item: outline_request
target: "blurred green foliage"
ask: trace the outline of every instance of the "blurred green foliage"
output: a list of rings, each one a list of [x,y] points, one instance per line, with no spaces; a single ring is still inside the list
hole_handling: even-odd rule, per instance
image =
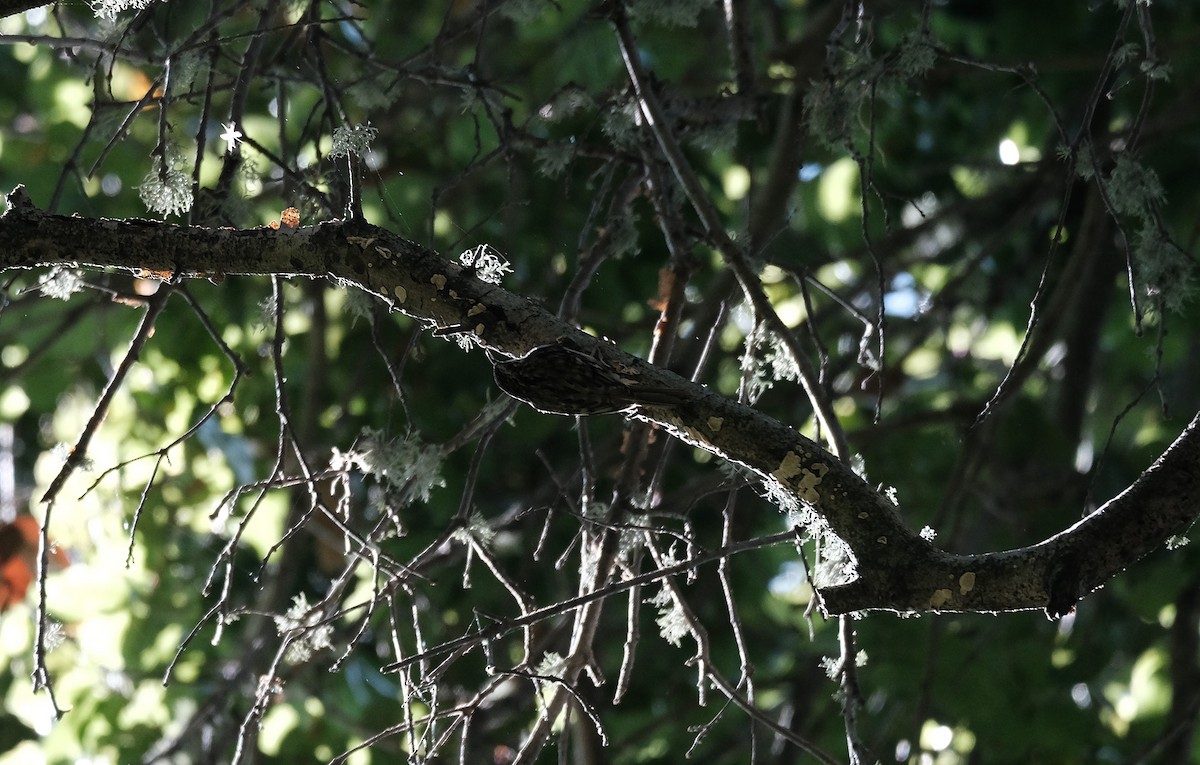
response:
[[[1194,271],[1200,143],[1198,13],[1194,3],[882,3],[857,6],[798,1],[739,5],[747,23],[754,92],[738,93],[720,4],[704,5],[689,27],[634,14],[639,54],[727,231],[750,250],[772,303],[808,346],[869,481],[895,489],[906,522],[959,553],[1029,545],[1061,530],[1132,482],[1174,438],[1200,402]],[[614,417],[573,421],[518,408],[475,462],[478,439],[458,436],[498,394],[484,355],[457,347],[326,282],[286,281],[279,294],[280,378],[269,279],[230,278],[175,294],[55,510],[50,533],[72,562],[49,576],[47,608],[60,637],[47,659],[63,718],[31,687],[36,593],[0,616],[0,762],[228,762],[242,740],[260,762],[455,762],[509,762],[540,710],[516,634],[417,673],[382,674],[384,664],[519,613],[509,592],[453,530],[468,486],[495,564],[539,608],[577,592],[582,441],[599,503],[611,494],[627,424]],[[0,188],[24,184],[39,207],[94,217],[150,217],[138,194],[156,151],[176,150],[197,199],[179,224],[263,226],[294,205],[307,223],[343,215],[346,165],[327,157],[336,128],[369,124],[380,131],[365,160],[365,217],[452,257],[486,243],[513,263],[503,287],[556,307],[589,254],[604,260],[583,286],[579,324],[643,355],[653,342],[661,271],[673,257],[689,271],[672,367],[690,376],[710,330],[720,338],[700,379],[724,394],[737,395],[751,314],[666,168],[635,109],[615,36],[600,9],[555,3],[381,2],[371,3],[158,2],[101,22],[81,3],[42,8],[0,20]],[[860,734],[878,761],[1025,763],[1125,762],[1191,750],[1195,705],[1179,714],[1170,705],[1196,676],[1195,623],[1196,558],[1187,547],[1146,559],[1055,625],[1039,615],[868,616],[855,623],[864,656]],[[81,431],[141,319],[130,274],[85,271],[84,289],[62,302],[39,293],[40,271],[0,274],[0,422],[13,431],[14,508],[40,515],[39,499]],[[641,602],[635,671],[619,705],[611,699],[626,643],[626,597],[609,600],[593,645],[606,685],[577,685],[608,736],[603,748],[582,713],[560,723],[559,747],[589,763],[737,763],[805,760],[710,687],[699,704],[691,638],[674,648],[657,636],[655,607]],[[762,714],[842,758],[847,744],[839,700],[820,663],[838,653],[836,624],[804,615],[811,589],[795,572],[796,550],[780,545],[729,560],[731,591]],[[651,452],[663,478],[639,509],[668,545],[719,547],[727,500],[735,540],[782,531],[782,516],[716,460],[659,436]],[[357,467],[336,478],[263,487],[278,461],[292,477],[361,448],[367,430],[437,449],[443,483],[424,500]],[[709,634],[712,663],[734,680],[743,668],[722,586],[711,565],[680,585]],[[302,661],[272,661],[283,642],[276,623],[300,595],[326,606],[333,644]],[[314,492],[387,561],[420,561],[418,578],[352,560],[339,526],[306,512]],[[783,380],[762,394],[758,408],[811,434],[812,410],[796,383]],[[1033,300],[1042,312],[1015,385],[986,422],[974,421],[1020,355]],[[567,651],[568,615],[533,629],[537,651]],[[680,216],[687,252],[670,252],[656,199]],[[233,121],[244,136],[239,167],[220,136]],[[247,367],[230,402],[232,353]],[[1018,149],[1016,165],[1000,161],[1003,140]],[[281,444],[281,388],[291,430]],[[466,743],[453,726],[471,711]]]

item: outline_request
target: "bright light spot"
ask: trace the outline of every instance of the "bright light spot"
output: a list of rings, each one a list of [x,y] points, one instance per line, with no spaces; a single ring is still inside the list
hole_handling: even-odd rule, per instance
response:
[[[1076,612],[1073,610],[1061,618],[1058,623],[1057,635],[1061,638],[1066,638],[1070,636],[1073,631],[1074,624],[1076,617]]]
[[[1094,444],[1090,438],[1086,438],[1079,443],[1076,451],[1074,465],[1076,471],[1082,474],[1090,471],[1094,462]]]
[[[952,744],[954,731],[949,726],[941,725],[936,725],[925,730],[924,737],[930,749],[938,752],[946,750]]]
[[[971,351],[976,358],[998,360],[1007,365],[1014,363],[1021,344],[1021,339],[1016,330],[1012,325],[1004,323],[998,323],[987,328],[976,340]]]
[[[738,329],[743,336],[748,335],[755,325],[755,318],[752,311],[746,307],[745,302],[741,302],[731,313],[730,318],[731,323]]]
[[[240,141],[243,135],[240,131],[236,129],[236,123],[222,124],[224,131],[220,136],[221,140],[226,141],[226,153],[232,153]]]
[[[1129,721],[1137,717],[1139,709],[1138,701],[1130,693],[1125,693],[1119,697],[1115,705],[1115,709],[1118,715],[1122,720]]]
[[[1073,702],[1081,709],[1090,707],[1092,702],[1090,691],[1087,685],[1083,683],[1078,683],[1071,687],[1071,697]]]
[[[723,175],[723,188],[726,197],[732,201],[737,201],[743,199],[749,191],[751,181],[750,172],[742,165],[731,165]]]
[[[936,377],[943,369],[941,350],[930,347],[924,347],[915,349],[904,357],[901,368],[906,376],[918,380],[926,380]]]
[[[808,182],[813,180],[820,176],[824,168],[820,163],[805,163],[800,169],[798,173],[799,180],[802,182]]]
[[[45,765],[47,758],[45,753],[39,744],[31,740],[26,740],[21,742],[8,751],[4,755],[0,755],[0,764],[7,765],[14,763],[25,763],[29,765]]]
[[[919,310],[921,299],[920,293],[916,290],[914,277],[907,273],[900,273],[892,280],[891,291],[884,294],[884,308],[886,314],[903,318],[911,318],[917,314]]]
[[[913,228],[925,221],[927,217],[938,211],[940,205],[936,196],[931,192],[926,192],[920,197],[906,203],[901,212],[901,222],[905,228]]]
[[[56,105],[55,118],[68,121],[80,128],[84,128],[90,123],[92,118],[88,105],[92,100],[91,87],[80,80],[65,80],[54,86],[54,100]]]
[[[843,284],[848,282],[854,277],[854,273],[849,264],[844,261],[839,261],[832,266],[832,273],[834,278]]]
[[[792,298],[781,301],[775,305],[776,312],[780,319],[786,326],[791,327],[799,326],[807,317],[807,313],[802,296],[798,295]]]
[[[918,313],[919,305],[919,296],[913,289],[886,293],[884,297],[885,314],[902,318],[911,318]]]
[[[282,749],[284,743],[291,733],[299,727],[301,721],[299,713],[294,706],[287,704],[276,704],[270,708],[266,714],[260,727],[260,746],[263,752],[269,755],[278,755]]]
[[[760,273],[760,281],[764,283],[771,284],[779,283],[787,279],[787,273],[777,266],[768,264],[764,267]]]
[[[1067,355],[1067,345],[1065,341],[1057,341],[1046,351],[1041,362],[1053,372],[1057,373],[1061,371],[1060,365]]]
[[[857,210],[859,200],[857,192],[858,178],[858,167],[854,160],[844,156],[830,165],[820,177],[818,189],[818,205],[823,218],[830,223],[839,223],[844,221]]]
[[[28,358],[29,354],[27,347],[19,345],[9,345],[0,349],[0,363],[11,369],[23,363]]]
[[[771,594],[778,599],[793,603],[806,602],[811,597],[811,593],[807,586],[807,575],[803,565],[794,561],[790,561],[783,564],[776,575],[769,582],[768,587]]]
[[[999,145],[998,153],[1000,161],[1006,165],[1016,165],[1020,160],[1020,150],[1016,143],[1011,139],[1005,138]]]
[[[1163,628],[1163,630],[1170,630],[1170,628],[1175,626],[1175,619],[1178,614],[1175,608],[1175,603],[1169,603],[1158,610],[1158,626]]]
[[[24,390],[15,386],[9,386],[0,396],[0,416],[11,421],[24,414],[28,409],[31,402]]]
[[[445,210],[439,210],[435,212],[433,226],[435,236],[447,236],[453,229],[453,224],[449,215]]]
[[[107,173],[101,179],[101,191],[107,196],[112,197],[117,195],[121,190],[122,186],[122,182],[120,177],[114,173]]]

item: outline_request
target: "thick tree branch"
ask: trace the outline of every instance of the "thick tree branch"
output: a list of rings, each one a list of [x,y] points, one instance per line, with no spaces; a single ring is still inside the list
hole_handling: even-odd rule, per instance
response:
[[[872,609],[903,611],[1003,611],[1044,608],[1052,615],[1064,614],[1082,597],[1192,523],[1200,509],[1200,426],[1195,419],[1161,458],[1128,489],[1079,523],[1032,547],[975,555],[950,555],[908,529],[892,504],[826,451],[790,427],[578,331],[532,301],[475,278],[471,270],[378,227],[361,222],[329,221],[286,233],[265,228],[249,230],[184,227],[143,220],[122,221],[49,215],[36,209],[21,187],[8,195],[9,209],[0,219],[0,270],[54,265],[119,269],[182,278],[253,274],[330,279],[371,292],[397,310],[437,328],[469,333],[484,345],[513,357],[565,337],[617,368],[656,386],[671,386],[689,394],[687,404],[639,410],[636,417],[659,424],[683,440],[754,471],[772,491],[815,509],[822,523],[846,543],[855,557],[856,580],[822,589],[823,608],[830,615]]]

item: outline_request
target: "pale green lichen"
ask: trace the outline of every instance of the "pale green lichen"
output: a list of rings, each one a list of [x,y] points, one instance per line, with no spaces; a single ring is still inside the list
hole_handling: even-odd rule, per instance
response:
[[[153,157],[151,170],[146,174],[138,188],[140,198],[148,209],[163,216],[186,213],[191,209],[193,200],[190,175],[182,167],[182,151],[175,147],[170,147],[164,152],[166,159],[161,154]]]
[[[332,146],[328,154],[329,158],[342,158],[350,155],[363,156],[369,149],[372,142],[378,134],[378,130],[369,124],[365,125],[342,126],[337,128],[332,137]]]

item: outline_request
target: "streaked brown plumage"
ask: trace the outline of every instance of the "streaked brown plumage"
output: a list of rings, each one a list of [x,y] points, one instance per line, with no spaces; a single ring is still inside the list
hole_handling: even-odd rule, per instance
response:
[[[520,358],[505,359],[489,352],[494,365],[494,377],[498,386],[507,393],[544,413],[562,415],[589,415],[622,412],[640,405],[667,406],[682,404],[687,400],[686,394],[676,389],[642,384],[635,378],[620,374],[602,360],[580,350],[564,339],[556,343],[536,347]]]

